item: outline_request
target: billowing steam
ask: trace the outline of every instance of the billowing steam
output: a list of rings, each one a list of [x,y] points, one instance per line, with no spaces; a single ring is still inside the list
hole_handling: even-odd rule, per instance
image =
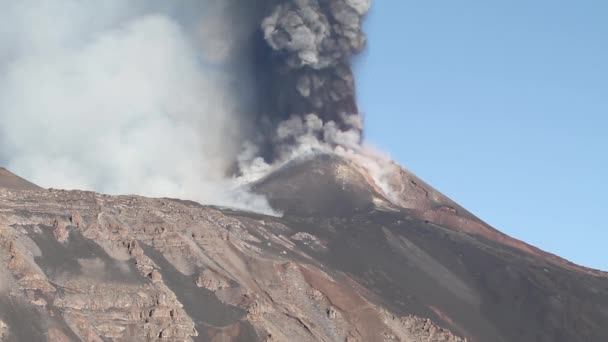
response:
[[[87,3],[77,0],[52,1],[22,0],[3,3],[0,34],[0,163],[43,186],[88,189],[111,193],[129,193],[186,198],[208,203],[269,211],[264,199],[246,192],[238,185],[265,173],[270,165],[306,152],[347,149],[360,144],[362,127],[356,104],[350,57],[364,47],[365,41],[360,22],[370,5],[370,0],[131,0],[107,0]]]

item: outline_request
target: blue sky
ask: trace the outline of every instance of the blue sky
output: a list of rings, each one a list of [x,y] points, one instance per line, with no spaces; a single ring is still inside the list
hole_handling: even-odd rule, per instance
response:
[[[368,50],[358,59],[356,68],[361,109],[366,113],[366,141],[387,151],[400,163],[501,231],[582,265],[608,270],[608,86],[608,1],[513,0],[509,1],[438,1],[382,0],[374,2],[366,24],[369,40]]]

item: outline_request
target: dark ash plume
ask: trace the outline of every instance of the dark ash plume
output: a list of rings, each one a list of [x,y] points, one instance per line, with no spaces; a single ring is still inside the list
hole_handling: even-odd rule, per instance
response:
[[[314,114],[324,122],[333,121],[340,130],[348,131],[355,130],[360,133],[360,120],[353,120],[351,116],[359,114],[355,98],[355,87],[353,74],[350,63],[351,57],[363,49],[366,41],[362,28],[362,19],[369,9],[371,0],[288,0],[270,1],[258,0],[264,3],[259,29],[255,36],[254,53],[255,80],[258,93],[258,116],[260,124],[258,128],[262,135],[261,142],[265,156],[271,159],[276,156],[276,151],[284,141],[278,142],[273,135],[278,125],[289,118],[296,116],[303,118],[309,114]]]

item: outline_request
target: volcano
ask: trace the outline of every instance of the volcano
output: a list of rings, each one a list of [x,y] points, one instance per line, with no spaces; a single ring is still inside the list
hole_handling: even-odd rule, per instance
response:
[[[154,199],[135,196],[110,196],[90,192],[41,189],[4,170],[0,176],[0,244],[2,281],[0,285],[0,335],[6,341],[142,341],[146,340],[205,341],[608,341],[608,274],[576,265],[499,232],[403,168],[393,164],[384,180],[395,190],[389,194],[360,162],[330,153],[291,160],[253,184],[251,189],[266,196],[273,207],[283,212],[281,218],[174,199]]]
[[[23,177],[57,188],[77,185],[101,192],[147,194],[161,198],[42,188],[4,169],[0,169],[0,341],[266,341],[344,341],[348,342],[465,341],[608,341],[608,274],[580,266],[501,233],[396,163],[369,150],[364,143],[364,118],[358,107],[353,59],[367,48],[363,22],[371,7],[371,0],[272,0],[104,1],[82,5],[70,0],[56,0],[52,5],[8,1],[1,15],[9,30],[0,58],[0,136],[0,162],[19,167]],[[394,44],[405,44],[400,34]]]

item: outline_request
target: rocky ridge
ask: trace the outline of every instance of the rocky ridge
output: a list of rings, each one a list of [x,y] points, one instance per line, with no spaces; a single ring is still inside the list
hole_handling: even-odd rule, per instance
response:
[[[368,171],[352,161],[331,154],[288,163],[253,185],[254,190],[267,196],[272,205],[285,213],[279,218],[173,199],[154,199],[135,196],[111,196],[90,192],[32,188],[24,190],[19,181],[0,189],[0,335],[2,341],[369,341],[598,341],[608,339],[608,278],[605,273],[580,267],[498,232],[405,170],[394,165],[385,179],[395,191],[389,193],[374,184]]]
[[[296,244],[303,239],[316,240],[311,234],[305,235],[269,217],[239,214],[172,199],[151,199],[133,196],[107,196],[90,192],[54,190],[18,190],[2,188],[0,192],[0,268],[3,273],[0,296],[2,340],[95,341],[195,340],[216,341],[463,341],[427,319],[391,313],[367,297],[366,290],[346,275],[329,271]],[[32,329],[27,329],[16,321],[25,311]]]

